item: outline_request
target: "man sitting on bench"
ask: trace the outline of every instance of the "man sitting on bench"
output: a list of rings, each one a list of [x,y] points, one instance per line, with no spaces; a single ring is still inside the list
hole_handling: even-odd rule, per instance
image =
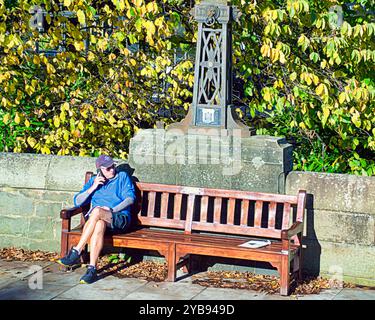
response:
[[[96,161],[97,175],[92,177],[84,186],[82,190],[74,196],[74,206],[79,207],[90,203],[90,209],[84,217],[86,222],[84,226],[80,240],[76,247],[72,247],[66,256],[58,260],[57,262],[67,267],[75,266],[80,264],[80,255],[82,250],[90,239],[90,263],[88,266],[86,274],[80,279],[80,283],[89,284],[97,280],[96,264],[101,250],[103,246],[105,230],[107,230],[113,233],[124,233],[129,228],[131,221],[131,206],[135,200],[135,193],[134,186],[130,177],[126,172],[117,172],[113,159],[109,156],[105,155],[100,155]]]

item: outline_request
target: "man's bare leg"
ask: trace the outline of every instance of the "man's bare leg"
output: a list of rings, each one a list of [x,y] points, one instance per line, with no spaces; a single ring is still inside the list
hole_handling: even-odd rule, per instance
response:
[[[96,266],[99,255],[101,250],[102,250],[104,242],[104,236],[107,224],[104,220],[99,220],[96,224],[95,228],[90,240],[90,265],[95,266]]]
[[[112,220],[112,215],[110,211],[102,209],[103,208],[94,208],[87,222],[86,223],[84,228],[79,242],[76,247],[80,252],[84,247],[91,237],[95,229],[96,225],[99,220],[103,220],[105,222],[110,225]]]

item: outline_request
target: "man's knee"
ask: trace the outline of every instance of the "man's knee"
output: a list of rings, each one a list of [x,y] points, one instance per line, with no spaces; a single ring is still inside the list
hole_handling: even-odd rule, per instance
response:
[[[92,218],[92,220],[100,220],[102,218],[104,210],[102,208],[96,207],[92,210],[92,211],[90,215],[90,218]]]
[[[94,233],[99,234],[104,234],[106,227],[106,222],[102,220],[98,220],[96,223]]]

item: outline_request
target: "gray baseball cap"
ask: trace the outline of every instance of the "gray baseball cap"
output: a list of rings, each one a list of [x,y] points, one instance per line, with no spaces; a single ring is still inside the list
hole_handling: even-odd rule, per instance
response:
[[[99,169],[100,167],[104,167],[106,168],[111,166],[115,163],[113,159],[110,156],[106,155],[101,155],[97,158],[96,163],[96,168]]]

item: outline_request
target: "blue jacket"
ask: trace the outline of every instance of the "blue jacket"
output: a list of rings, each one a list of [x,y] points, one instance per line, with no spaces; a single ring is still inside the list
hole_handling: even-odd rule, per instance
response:
[[[122,172],[117,172],[114,178],[109,180],[103,185],[99,186],[86,200],[82,205],[85,205],[91,202],[91,208],[98,206],[106,206],[112,208],[119,204],[127,198],[130,197],[135,201],[135,191],[133,183],[129,176],[126,172],[120,171]],[[74,205],[77,206],[76,197],[83,192],[89,189],[93,184],[94,180],[96,176],[93,176],[84,186],[81,191],[74,196]],[[126,214],[130,220],[131,216],[130,213],[132,208],[128,207],[120,212],[117,213],[122,214]]]

